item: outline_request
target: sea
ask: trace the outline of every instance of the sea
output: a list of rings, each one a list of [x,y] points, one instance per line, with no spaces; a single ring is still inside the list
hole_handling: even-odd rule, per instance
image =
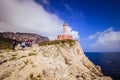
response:
[[[109,76],[114,80],[120,80],[120,52],[85,52],[85,54],[89,59],[91,61],[96,65],[97,65],[101,66],[102,72],[104,75]]]

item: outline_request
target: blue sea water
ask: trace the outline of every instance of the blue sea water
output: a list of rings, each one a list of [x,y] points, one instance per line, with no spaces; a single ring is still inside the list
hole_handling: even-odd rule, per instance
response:
[[[113,80],[120,80],[120,52],[85,52],[85,54],[89,59],[90,60],[96,65],[97,65],[101,66],[102,72],[104,75],[112,77]]]

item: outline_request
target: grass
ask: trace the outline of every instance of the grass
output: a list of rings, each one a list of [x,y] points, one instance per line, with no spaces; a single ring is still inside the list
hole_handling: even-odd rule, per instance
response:
[[[17,54],[12,54],[12,56],[17,56]]]
[[[49,57],[51,55],[47,53],[49,53],[50,52],[43,50],[43,54],[42,52],[43,57]]]
[[[29,56],[36,56],[37,54],[37,52],[31,52],[30,51]]]
[[[5,49],[7,49],[11,50],[12,48],[12,44],[13,40],[12,39],[8,39],[0,37],[0,50]],[[17,41],[17,43],[18,43],[18,42]]]
[[[17,56],[16,54],[12,54],[12,58],[11,56],[10,61],[12,60],[16,60],[17,59],[16,55]]]
[[[23,62],[26,64],[24,65],[28,64],[28,60],[27,60]]]
[[[32,64],[32,67],[36,67],[36,65],[34,64]]]
[[[29,76],[30,80],[42,80],[41,77],[41,75],[40,74],[35,77],[34,78],[33,72],[32,74],[31,72]]]
[[[71,71],[69,74],[70,75],[74,75]]]
[[[41,77],[40,73],[38,76],[37,74],[37,78],[41,78]]]
[[[11,44],[12,40],[8,39],[0,38],[0,49],[11,49]]]
[[[33,79],[33,73],[29,73],[31,74],[29,76],[31,80]]]
[[[0,58],[4,58],[4,56],[2,55],[0,55]]]
[[[0,55],[2,53],[1,49],[0,51]]]
[[[39,43],[39,46],[52,45],[63,44],[61,45],[63,48],[64,44],[65,43],[69,44],[70,48],[71,47],[75,44],[75,40],[56,40],[54,41],[46,41]]]
[[[10,62],[12,60],[16,60],[18,58],[15,56],[13,56],[10,58]]]
[[[24,55],[19,58],[21,58],[28,57]]]

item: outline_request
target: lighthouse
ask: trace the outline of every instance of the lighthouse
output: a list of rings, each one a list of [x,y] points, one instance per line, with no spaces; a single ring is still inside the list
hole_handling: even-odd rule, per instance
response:
[[[66,35],[67,35],[67,23],[65,21],[63,24],[63,34]]]
[[[72,40],[73,38],[73,36],[68,34],[68,27],[66,22],[64,22],[63,25],[63,34],[59,34],[57,37],[57,40]]]

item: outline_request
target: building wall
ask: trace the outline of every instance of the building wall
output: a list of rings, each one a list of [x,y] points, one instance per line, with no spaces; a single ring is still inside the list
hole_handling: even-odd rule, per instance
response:
[[[70,35],[58,35],[57,38],[57,40],[64,40],[68,39],[72,40],[74,38]]]

